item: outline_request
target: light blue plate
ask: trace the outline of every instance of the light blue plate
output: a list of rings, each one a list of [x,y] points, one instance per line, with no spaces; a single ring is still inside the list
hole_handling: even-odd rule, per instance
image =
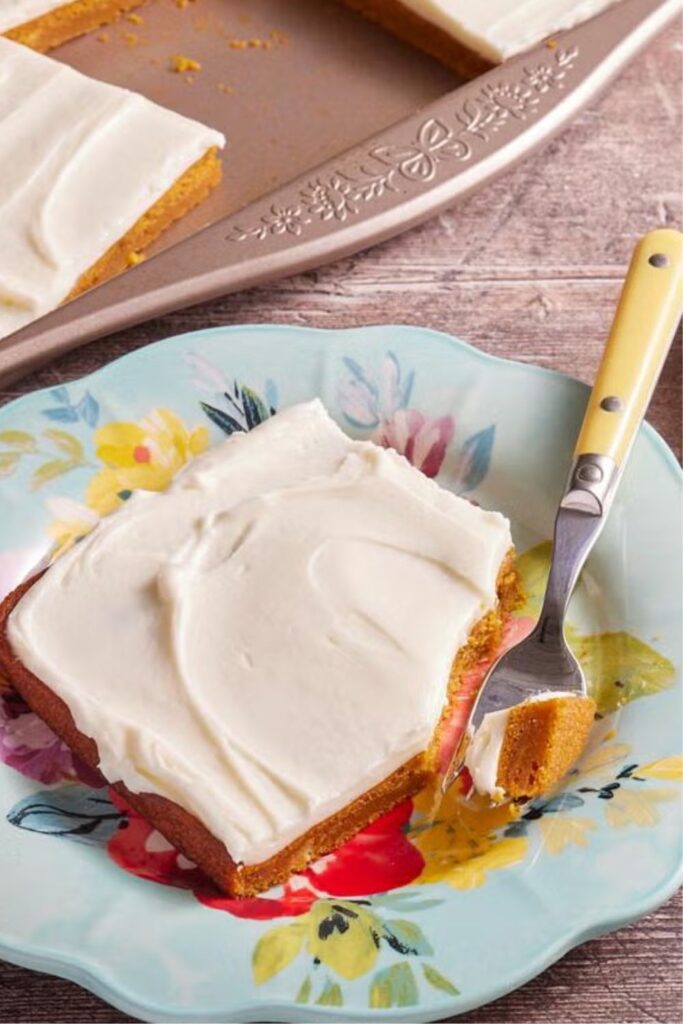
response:
[[[572,606],[572,639],[589,673],[604,717],[590,749],[561,793],[527,807],[518,821],[504,811],[474,811],[455,794],[448,799],[430,828],[424,822],[425,797],[403,806],[285,889],[244,903],[215,900],[135,875],[203,889],[196,873],[141,821],[114,804],[31,713],[15,701],[0,702],[0,941],[0,955],[13,962],[73,979],[131,1015],[154,1021],[297,1020],[432,1020],[468,1010],[524,984],[576,944],[649,912],[671,895],[681,878],[681,536],[681,476],[672,454],[652,428],[642,430],[616,504]],[[511,630],[522,631],[542,588],[553,518],[587,395],[586,387],[549,371],[494,359],[444,335],[401,325],[336,332],[257,326],[196,332],[144,348],[65,388],[31,394],[0,410],[0,593],[6,593],[46,555],[70,544],[137,486],[163,487],[188,458],[233,429],[250,427],[275,409],[319,395],[341,425],[355,435],[391,442],[444,484],[510,516],[524,572],[529,602]]]

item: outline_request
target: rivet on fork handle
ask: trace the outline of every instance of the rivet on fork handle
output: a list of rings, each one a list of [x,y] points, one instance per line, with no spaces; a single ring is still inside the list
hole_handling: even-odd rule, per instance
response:
[[[594,516],[604,516],[609,506],[609,501],[615,490],[618,476],[618,468],[612,457],[590,453],[579,456],[574,462],[565,494],[561,502],[561,508],[573,509]]]

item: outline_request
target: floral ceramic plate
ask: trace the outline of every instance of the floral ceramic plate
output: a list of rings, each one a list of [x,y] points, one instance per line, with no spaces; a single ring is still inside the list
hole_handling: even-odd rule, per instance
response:
[[[452,790],[430,825],[428,793],[403,804],[292,882],[259,898],[237,901],[222,897],[166,841],[108,791],[10,694],[0,702],[0,953],[20,964],[72,978],[134,1016],[156,1021],[287,1020],[433,1020],[466,1010],[501,995],[540,972],[573,945],[648,912],[672,894],[681,874],[681,686],[673,661],[680,657],[681,476],[672,455],[652,429],[643,429],[614,510],[571,607],[571,636],[603,715],[590,748],[561,791],[525,807],[519,816],[474,805]],[[81,381],[20,399],[0,410],[0,593],[9,591],[46,555],[56,556],[139,488],[162,489],[187,461],[226,434],[250,428],[281,407],[319,394],[345,430],[396,447],[425,472],[472,499],[504,511],[511,517],[528,593],[527,605],[509,627],[509,640],[522,635],[537,610],[547,568],[551,526],[587,393],[582,385],[557,375],[483,355],[449,337],[411,327],[381,327],[331,333],[282,327],[245,327],[196,332],[139,350]],[[473,692],[484,667],[467,680]]]

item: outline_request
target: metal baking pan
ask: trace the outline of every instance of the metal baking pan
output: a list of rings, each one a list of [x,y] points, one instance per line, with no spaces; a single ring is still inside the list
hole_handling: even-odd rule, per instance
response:
[[[91,75],[120,84],[223,130],[228,138],[223,185],[207,201],[163,236],[143,264],[62,307],[0,342],[0,380],[6,383],[78,345],[153,316],[331,261],[384,239],[422,221],[507,169],[564,127],[680,9],[680,0],[622,0],[597,18],[470,82],[462,83],[446,69],[330,0],[187,0],[150,0],[140,10],[142,23],[128,20],[60,48],[54,55]],[[178,74],[169,68],[175,54],[200,62],[202,70]]]

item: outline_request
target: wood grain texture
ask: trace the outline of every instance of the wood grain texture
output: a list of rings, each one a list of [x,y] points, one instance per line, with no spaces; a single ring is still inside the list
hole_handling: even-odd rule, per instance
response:
[[[676,25],[661,36],[596,105],[585,111],[560,139],[512,173],[426,225],[363,254],[318,271],[166,317],[85,347],[0,394],[0,404],[36,387],[54,385],[92,371],[110,359],[163,336],[202,326],[251,322],[298,323],[311,326],[338,327],[406,321],[456,333],[489,352],[558,369],[585,380],[592,380],[632,247],[640,233],[661,224],[680,226],[682,201],[681,118],[681,32]],[[502,1000],[457,1019],[464,1022],[526,1024],[679,1024],[683,1019],[681,895],[643,921],[574,950],[542,976]],[[72,984],[0,964],[0,1021],[123,1021],[130,1020]],[[681,456],[681,339],[667,365],[648,417]]]

